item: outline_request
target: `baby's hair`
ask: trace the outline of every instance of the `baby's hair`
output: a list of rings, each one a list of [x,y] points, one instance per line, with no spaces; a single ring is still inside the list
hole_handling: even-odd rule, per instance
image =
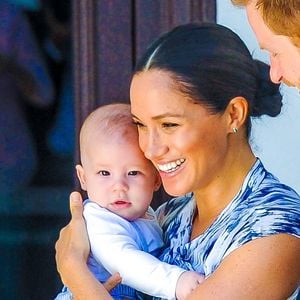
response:
[[[80,133],[80,145],[81,153],[88,141],[95,139],[101,135],[113,139],[117,138],[119,140],[123,139],[134,132],[138,133],[135,125],[133,123],[131,112],[129,104],[121,103],[115,103],[98,107],[86,118],[81,128]]]

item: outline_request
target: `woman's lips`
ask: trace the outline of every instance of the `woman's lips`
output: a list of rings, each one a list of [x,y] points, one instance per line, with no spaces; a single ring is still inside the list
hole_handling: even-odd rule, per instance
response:
[[[177,170],[185,161],[185,159],[183,158],[172,161],[165,164],[157,164],[157,167],[159,171],[167,173],[171,173]]]

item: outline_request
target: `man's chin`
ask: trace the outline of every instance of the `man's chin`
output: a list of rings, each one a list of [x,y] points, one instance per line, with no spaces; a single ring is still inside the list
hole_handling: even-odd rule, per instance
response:
[[[299,89],[300,89],[300,81],[298,81],[293,83],[287,80],[283,80],[283,83],[289,87],[295,87]]]

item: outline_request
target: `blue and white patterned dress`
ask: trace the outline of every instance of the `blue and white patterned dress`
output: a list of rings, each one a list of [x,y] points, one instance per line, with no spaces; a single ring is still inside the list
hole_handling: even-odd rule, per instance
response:
[[[195,201],[192,194],[173,199],[162,205],[157,211],[158,220],[163,229],[166,248],[160,258],[167,263],[175,264],[186,269],[196,271],[207,276],[214,272],[224,258],[234,250],[248,242],[258,238],[281,233],[290,234],[299,238],[300,236],[300,197],[294,190],[278,181],[273,175],[266,171],[262,163],[258,159],[247,175],[241,188],[238,193],[206,231],[195,239],[190,241],[191,230],[194,213],[196,208]]]

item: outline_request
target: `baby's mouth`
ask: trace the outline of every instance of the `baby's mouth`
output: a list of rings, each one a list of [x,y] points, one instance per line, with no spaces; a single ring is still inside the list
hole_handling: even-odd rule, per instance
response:
[[[112,204],[113,207],[118,208],[126,208],[131,206],[131,203],[130,202],[126,200],[119,199],[115,201]]]

